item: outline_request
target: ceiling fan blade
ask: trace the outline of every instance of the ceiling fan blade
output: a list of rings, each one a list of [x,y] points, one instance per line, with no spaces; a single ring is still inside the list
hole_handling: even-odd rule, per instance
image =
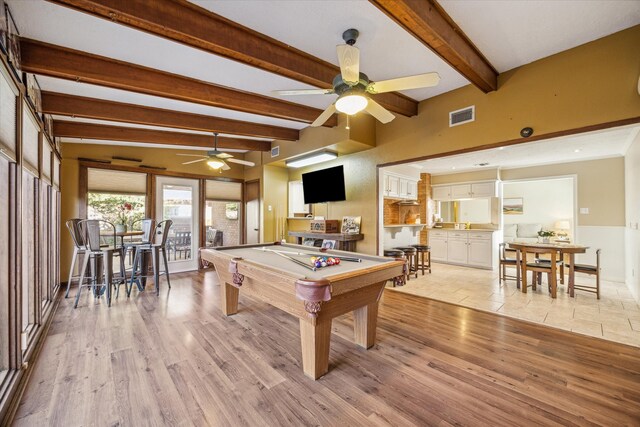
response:
[[[220,159],[228,159],[234,157],[234,156],[228,153],[222,152],[218,153],[220,154],[216,154],[216,157]]]
[[[206,158],[209,156],[202,155],[188,154],[184,154],[178,153],[175,155],[180,156],[195,157],[199,157]]]
[[[342,78],[344,82],[352,86],[357,84],[359,81],[359,49],[350,45],[338,45],[337,48],[338,61],[340,66]]]
[[[206,156],[205,158],[195,160],[182,163],[184,165],[192,164],[195,163],[205,161],[207,160]]]
[[[373,116],[378,120],[384,124],[385,124],[391,121],[395,118],[395,115],[391,113],[379,104],[371,99],[369,101],[364,110]]]
[[[229,170],[231,169],[229,165],[225,163],[220,169],[223,170]]]
[[[316,95],[333,94],[335,90],[331,89],[306,89],[304,90],[280,90],[272,91],[272,94],[279,95],[287,96],[304,95]]]
[[[252,167],[256,165],[255,164],[254,162],[238,159],[232,158],[227,159],[228,162],[239,164]]]
[[[317,127],[321,126],[337,111],[335,105],[335,103],[333,103],[323,111],[319,117],[309,126],[313,127]]]
[[[398,91],[436,86],[440,80],[439,73],[433,72],[423,74],[392,79],[374,82],[371,82],[367,88],[367,91],[374,94],[394,91]]]

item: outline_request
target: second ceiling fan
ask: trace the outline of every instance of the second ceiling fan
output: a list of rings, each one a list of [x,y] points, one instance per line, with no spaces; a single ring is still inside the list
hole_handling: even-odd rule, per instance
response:
[[[346,44],[337,46],[338,60],[341,72],[333,80],[333,89],[288,90],[274,91],[274,93],[287,96],[291,95],[338,94],[338,99],[328,107],[322,113],[310,126],[315,127],[323,125],[336,111],[351,115],[364,110],[383,123],[388,123],[396,117],[385,108],[373,100],[369,95],[383,93],[436,86],[440,79],[438,73],[434,72],[374,82],[369,80],[366,74],[360,72],[359,59],[359,49],[354,46],[359,33],[355,28],[344,31],[342,37]]]
[[[256,164],[253,162],[234,158],[234,156],[228,153],[220,151],[217,148],[218,133],[214,133],[214,150],[208,151],[206,155],[185,154],[181,153],[177,154],[178,156],[197,157],[200,159],[185,162],[181,164],[186,165],[206,161],[208,166],[213,169],[221,171],[231,169],[227,162],[239,164],[252,167]]]

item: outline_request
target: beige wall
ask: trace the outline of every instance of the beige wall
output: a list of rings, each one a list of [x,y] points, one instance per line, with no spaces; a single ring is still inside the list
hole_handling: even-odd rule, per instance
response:
[[[62,144],[61,183],[61,221],[63,225],[68,219],[79,217],[80,207],[78,190],[79,166],[78,157],[97,159],[109,159],[114,156],[142,159],[142,164],[161,167],[166,167],[168,171],[207,175],[214,177],[226,177],[243,179],[244,173],[243,167],[233,165],[231,170],[225,171],[221,174],[213,172],[202,162],[197,164],[187,165],[180,164],[190,158],[176,156],[177,153],[203,154],[203,151],[150,148],[88,144]],[[66,281],[73,251],[73,244],[64,224],[61,233],[61,279]],[[242,154],[236,157],[242,158]]]
[[[432,185],[437,185],[455,183],[489,180],[496,180],[500,178],[498,169],[487,169],[489,170],[484,170],[442,175],[432,175]]]
[[[640,302],[640,223],[640,134],[638,134],[626,154],[625,159],[625,176],[627,184],[625,193],[626,195],[626,229],[625,227],[626,282],[630,290],[636,301]]]
[[[262,227],[262,241],[269,242],[280,240],[282,236],[287,234],[282,230],[286,225],[286,219],[288,211],[288,170],[282,167],[272,166],[264,166],[262,183],[262,201],[263,213],[262,218],[263,222]]]
[[[625,184],[624,161],[623,157],[605,159],[512,169],[501,170],[502,181],[504,181],[575,175],[577,179],[577,202],[579,208],[589,208],[589,214],[578,214],[577,225],[582,226],[623,226],[625,222],[624,214],[625,210]]]

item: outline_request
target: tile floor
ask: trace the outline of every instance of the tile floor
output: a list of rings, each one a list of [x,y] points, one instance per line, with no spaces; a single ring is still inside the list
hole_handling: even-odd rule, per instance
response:
[[[497,271],[491,271],[433,263],[433,274],[412,278],[405,286],[389,289],[395,291],[408,293],[520,319],[609,340],[640,347],[640,307],[634,299],[624,283],[601,281],[601,299],[597,300],[595,294],[577,291],[573,299],[566,293],[567,285],[559,285],[557,299],[552,299],[548,293],[545,276],[543,286],[534,291],[529,288],[526,295],[517,289],[514,280],[509,280],[504,284],[499,284]],[[593,279],[585,275],[576,274],[576,283],[588,283]]]

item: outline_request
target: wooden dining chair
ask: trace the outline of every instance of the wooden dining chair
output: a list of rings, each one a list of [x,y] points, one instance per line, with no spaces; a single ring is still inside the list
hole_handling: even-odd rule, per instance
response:
[[[582,264],[574,264],[574,272],[586,274],[591,275],[595,275],[596,282],[594,286],[586,285],[582,284],[578,285],[575,282],[573,286],[574,290],[580,290],[593,293],[596,293],[597,299],[600,299],[600,259],[601,249],[596,249],[596,265]],[[569,268],[568,264],[566,268]]]
[[[509,250],[511,256],[507,256],[506,243],[499,243],[499,283],[502,283],[509,279],[515,279],[518,290],[521,284],[520,276],[521,272],[520,263],[520,252],[518,251]],[[506,268],[509,267],[515,267],[515,275],[508,275]]]
[[[555,248],[539,247],[523,247],[521,250],[521,272],[522,282],[521,291],[526,294],[528,285],[527,280],[527,271],[532,271],[531,282],[532,290],[536,290],[537,285],[541,283],[542,273],[546,273],[548,278],[549,290],[552,298],[557,298],[557,274],[559,266],[559,249]],[[540,255],[549,255],[549,262],[542,262],[538,259]],[[532,261],[528,261],[528,253],[534,254],[536,259]]]

